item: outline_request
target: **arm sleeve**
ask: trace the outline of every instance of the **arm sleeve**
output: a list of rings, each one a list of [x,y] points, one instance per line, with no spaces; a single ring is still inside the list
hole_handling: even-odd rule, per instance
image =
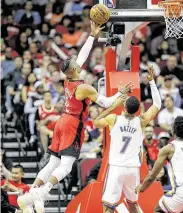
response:
[[[114,96],[108,97],[103,96],[105,95],[99,95],[96,101],[96,103],[100,106],[105,108],[109,108],[115,101],[119,96],[120,98],[120,95],[123,95],[119,92],[117,92]]]
[[[152,80],[148,83],[150,83],[151,92],[153,101],[153,105],[156,106],[160,111],[161,107],[161,98],[158,90],[154,80]]]
[[[94,38],[95,37],[89,36],[87,40],[81,49],[78,55],[78,57],[76,61],[79,65],[81,68],[83,65],[87,59],[89,55],[93,45],[94,39]]]

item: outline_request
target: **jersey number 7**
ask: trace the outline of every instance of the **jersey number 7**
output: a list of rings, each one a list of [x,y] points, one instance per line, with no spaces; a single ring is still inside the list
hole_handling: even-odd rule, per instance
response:
[[[125,153],[126,150],[132,138],[132,137],[127,136],[123,136],[122,139],[122,140],[124,143],[122,148],[120,152],[121,153]]]

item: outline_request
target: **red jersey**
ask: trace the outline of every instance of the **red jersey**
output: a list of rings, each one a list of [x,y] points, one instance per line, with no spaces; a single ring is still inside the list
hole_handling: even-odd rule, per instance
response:
[[[26,192],[28,192],[30,189],[31,188],[27,185],[23,183],[17,183],[11,180],[8,180],[8,182],[20,190],[22,190],[23,194]],[[17,207],[18,207],[17,200],[17,195],[8,195],[8,197],[10,205]],[[5,179],[1,181],[1,186],[2,186],[4,185],[6,180]]]
[[[76,81],[73,81],[65,80],[64,85],[65,92],[65,96],[66,100],[65,101],[64,112],[67,114],[73,115],[78,117],[79,120],[84,121],[87,119],[89,113],[89,109],[90,99],[87,98],[81,101],[77,100],[75,96],[75,92],[78,86],[84,83],[85,82],[80,80]]]
[[[49,108],[49,110],[45,108],[44,104],[43,103],[42,105],[40,105],[38,110],[39,112],[39,116],[40,120],[43,120],[48,117],[54,115],[58,115],[58,114],[55,109],[53,105],[52,105],[50,110]]]
[[[152,143],[150,144],[147,143],[145,139],[143,143],[144,143],[144,144],[147,148],[150,160],[154,160],[153,161],[157,160],[157,157],[159,152],[159,148],[158,147],[159,141],[155,139],[152,139]]]

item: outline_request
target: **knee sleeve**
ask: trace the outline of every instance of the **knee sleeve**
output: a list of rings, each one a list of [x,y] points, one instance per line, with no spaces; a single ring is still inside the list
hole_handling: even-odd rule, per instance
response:
[[[75,157],[67,156],[61,156],[61,162],[59,166],[53,171],[52,176],[56,177],[58,181],[59,182],[64,178],[71,172],[73,164],[74,163],[76,159]]]
[[[41,180],[45,183],[47,182],[52,173],[60,164],[60,160],[59,158],[52,155],[51,155],[50,159],[47,165],[38,173],[37,178],[39,178]]]

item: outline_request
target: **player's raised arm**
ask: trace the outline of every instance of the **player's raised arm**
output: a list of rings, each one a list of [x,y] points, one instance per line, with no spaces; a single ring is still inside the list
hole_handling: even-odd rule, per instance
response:
[[[76,61],[79,66],[82,67],[85,62],[87,59],[89,55],[93,45],[94,39],[98,36],[100,32],[103,28],[103,27],[101,28],[100,26],[93,22],[91,22],[91,33],[90,35],[81,49],[79,53]]]
[[[168,160],[170,160],[174,152],[174,146],[171,144],[169,144],[167,145],[161,149],[158,155],[158,159],[156,161],[152,170],[146,177],[144,180],[144,182],[136,188],[136,192],[144,192],[155,180],[157,176],[163,167],[165,162]]]
[[[132,86],[133,86],[131,82],[130,81],[127,85],[123,86],[120,83],[120,86],[118,92],[114,95],[110,97],[107,97],[98,93],[95,88],[90,85],[86,84],[82,84],[78,86],[76,92],[75,91],[75,95],[77,99],[78,100],[83,100],[87,98],[88,98],[92,101],[96,103],[100,106],[104,108],[108,108],[109,107],[114,103],[117,98],[126,93],[131,92]]]
[[[141,116],[141,123],[142,127],[145,127],[150,121],[154,119],[154,118],[157,114],[161,108],[161,98],[158,90],[153,77],[154,70],[153,67],[150,67],[149,69],[149,73],[148,80],[150,85],[152,96],[153,101],[153,105],[146,111],[148,112],[143,113]]]

